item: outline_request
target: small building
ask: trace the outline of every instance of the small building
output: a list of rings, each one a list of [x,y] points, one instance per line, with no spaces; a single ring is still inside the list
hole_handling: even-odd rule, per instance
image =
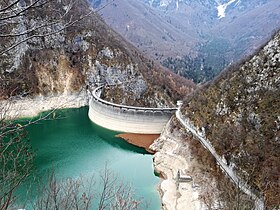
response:
[[[193,180],[191,176],[188,175],[181,170],[178,170],[177,175],[177,181],[180,182],[191,182]]]
[[[178,100],[177,103],[177,107],[181,107],[183,105],[183,101],[182,100]]]

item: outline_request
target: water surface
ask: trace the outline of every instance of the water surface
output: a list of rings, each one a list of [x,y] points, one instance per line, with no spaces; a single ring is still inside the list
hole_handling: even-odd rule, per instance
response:
[[[44,176],[48,170],[55,168],[56,175],[60,178],[65,178],[69,177],[76,178],[81,175],[86,176],[92,176],[93,173],[97,174],[104,169],[105,164],[116,173],[119,178],[125,182],[129,183],[134,188],[138,198],[143,198],[150,203],[149,209],[155,210],[160,209],[160,199],[156,188],[160,180],[154,175],[152,161],[152,156],[146,153],[145,150],[131,145],[119,138],[114,137],[117,133],[98,126],[92,123],[87,116],[88,108],[84,107],[79,109],[69,109],[57,111],[55,117],[59,119],[43,121],[37,124],[31,125],[28,129],[31,144],[36,153],[35,166],[40,176]]]

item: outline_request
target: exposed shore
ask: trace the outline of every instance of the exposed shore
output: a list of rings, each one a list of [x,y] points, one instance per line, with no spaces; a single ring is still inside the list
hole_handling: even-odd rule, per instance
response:
[[[122,134],[118,134],[117,137],[119,137],[125,140],[129,143],[136,146],[144,148],[147,151],[151,153],[154,153],[149,148],[153,143],[160,135],[161,134],[140,134],[128,133],[124,133]]]
[[[0,101],[1,115],[5,115],[5,119],[11,119],[27,117],[32,117],[36,116],[41,112],[55,109],[72,108],[78,108],[84,106],[88,104],[88,99],[86,91],[82,91],[82,92],[74,94],[64,94],[53,96],[38,96],[31,98],[23,98],[6,100]]]
[[[161,135],[150,147],[151,150],[155,151],[154,158],[154,167],[156,172],[160,173],[163,179],[159,187],[160,192],[162,200],[163,210],[201,210],[206,209],[204,205],[200,200],[199,197],[202,189],[201,186],[197,185],[198,178],[196,174],[193,169],[197,167],[196,162],[191,156],[187,145],[185,140],[180,138],[180,134],[176,131],[174,132],[170,120]],[[189,182],[177,182],[177,174],[179,170],[182,171],[193,178],[193,181]]]
[[[159,190],[164,210],[185,210],[186,208],[189,210],[197,210],[204,209],[198,198],[199,196],[198,189],[194,187],[193,183],[181,183],[177,190],[176,181],[176,174],[179,169],[188,171],[190,163],[183,157],[179,155],[178,148],[185,149],[183,144],[182,146],[180,142],[174,141],[175,136],[168,131],[168,124],[159,139],[159,134],[121,134],[117,135],[134,145],[145,148],[148,152],[157,152],[154,156],[154,169],[161,174],[164,179],[159,186]],[[0,101],[0,108],[5,107],[5,116],[11,119],[25,117],[33,117],[44,111],[55,109],[70,108],[77,108],[88,105],[88,98],[85,91],[78,94],[64,94],[56,96],[39,96],[32,98],[17,99],[6,101]]]

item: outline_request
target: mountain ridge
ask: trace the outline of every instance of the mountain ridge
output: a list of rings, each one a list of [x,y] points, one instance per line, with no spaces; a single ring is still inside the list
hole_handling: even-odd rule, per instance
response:
[[[134,0],[132,1],[116,1],[104,9],[101,13],[106,22],[136,46],[155,59],[163,63],[167,68],[171,68],[174,63],[167,64],[169,60],[178,60],[182,63],[191,61],[197,63],[197,66],[204,65],[205,69],[201,70],[198,68],[191,66],[192,71],[197,73],[202,72],[198,77],[190,77],[189,73],[179,74],[199,83],[204,82],[213,78],[211,75],[205,76],[207,69],[211,68],[215,76],[227,65],[236,62],[243,57],[250,54],[269,38],[273,31],[278,29],[280,24],[280,2],[269,0],[246,1],[244,0],[235,1],[227,7],[225,17],[219,19],[217,7],[219,4],[215,0],[199,1],[156,1]],[[190,66],[182,66],[180,63],[173,71],[177,73],[181,71],[181,67],[186,73]],[[224,4],[231,1],[219,1],[220,5]],[[99,1],[102,6],[104,1]],[[167,6],[162,7],[160,3]],[[159,26],[161,30],[156,30]],[[176,7],[178,2],[179,8]],[[223,60],[221,63],[219,59]]]
[[[276,177],[280,170],[279,165],[280,158],[279,154],[280,148],[280,130],[279,122],[280,112],[279,108],[280,104],[280,78],[280,31],[278,31],[270,41],[262,47],[253,55],[238,64],[233,65],[214,80],[192,94],[188,98],[184,103],[182,108],[184,116],[190,119],[201,132],[205,132],[205,136],[209,139],[219,155],[224,157],[228,163],[233,164],[237,173],[250,183],[252,187],[258,190],[264,195],[267,207],[271,208],[279,206],[279,197],[278,193],[279,185],[279,177]]]

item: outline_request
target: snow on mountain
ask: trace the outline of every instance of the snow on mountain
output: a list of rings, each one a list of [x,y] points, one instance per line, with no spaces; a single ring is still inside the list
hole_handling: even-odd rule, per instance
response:
[[[273,30],[279,29],[280,23],[280,0],[173,0],[115,0],[113,4],[103,9],[99,12],[107,23],[145,53],[157,60],[162,62],[167,61],[167,67],[172,69],[176,72],[181,72],[194,71],[190,64],[193,61],[194,68],[198,71],[202,64],[208,72],[218,72],[227,64],[235,61],[252,52],[263,42],[268,39]],[[107,0],[91,0],[94,5],[100,5],[96,8],[100,8],[106,4]],[[185,75],[196,81],[195,75]],[[173,69],[179,67],[179,71]]]
[[[219,19],[224,17],[226,16],[225,12],[228,6],[233,3],[237,1],[236,0],[233,0],[229,1],[230,2],[223,4],[219,4],[219,2],[217,7],[216,7],[218,11],[218,15]]]

